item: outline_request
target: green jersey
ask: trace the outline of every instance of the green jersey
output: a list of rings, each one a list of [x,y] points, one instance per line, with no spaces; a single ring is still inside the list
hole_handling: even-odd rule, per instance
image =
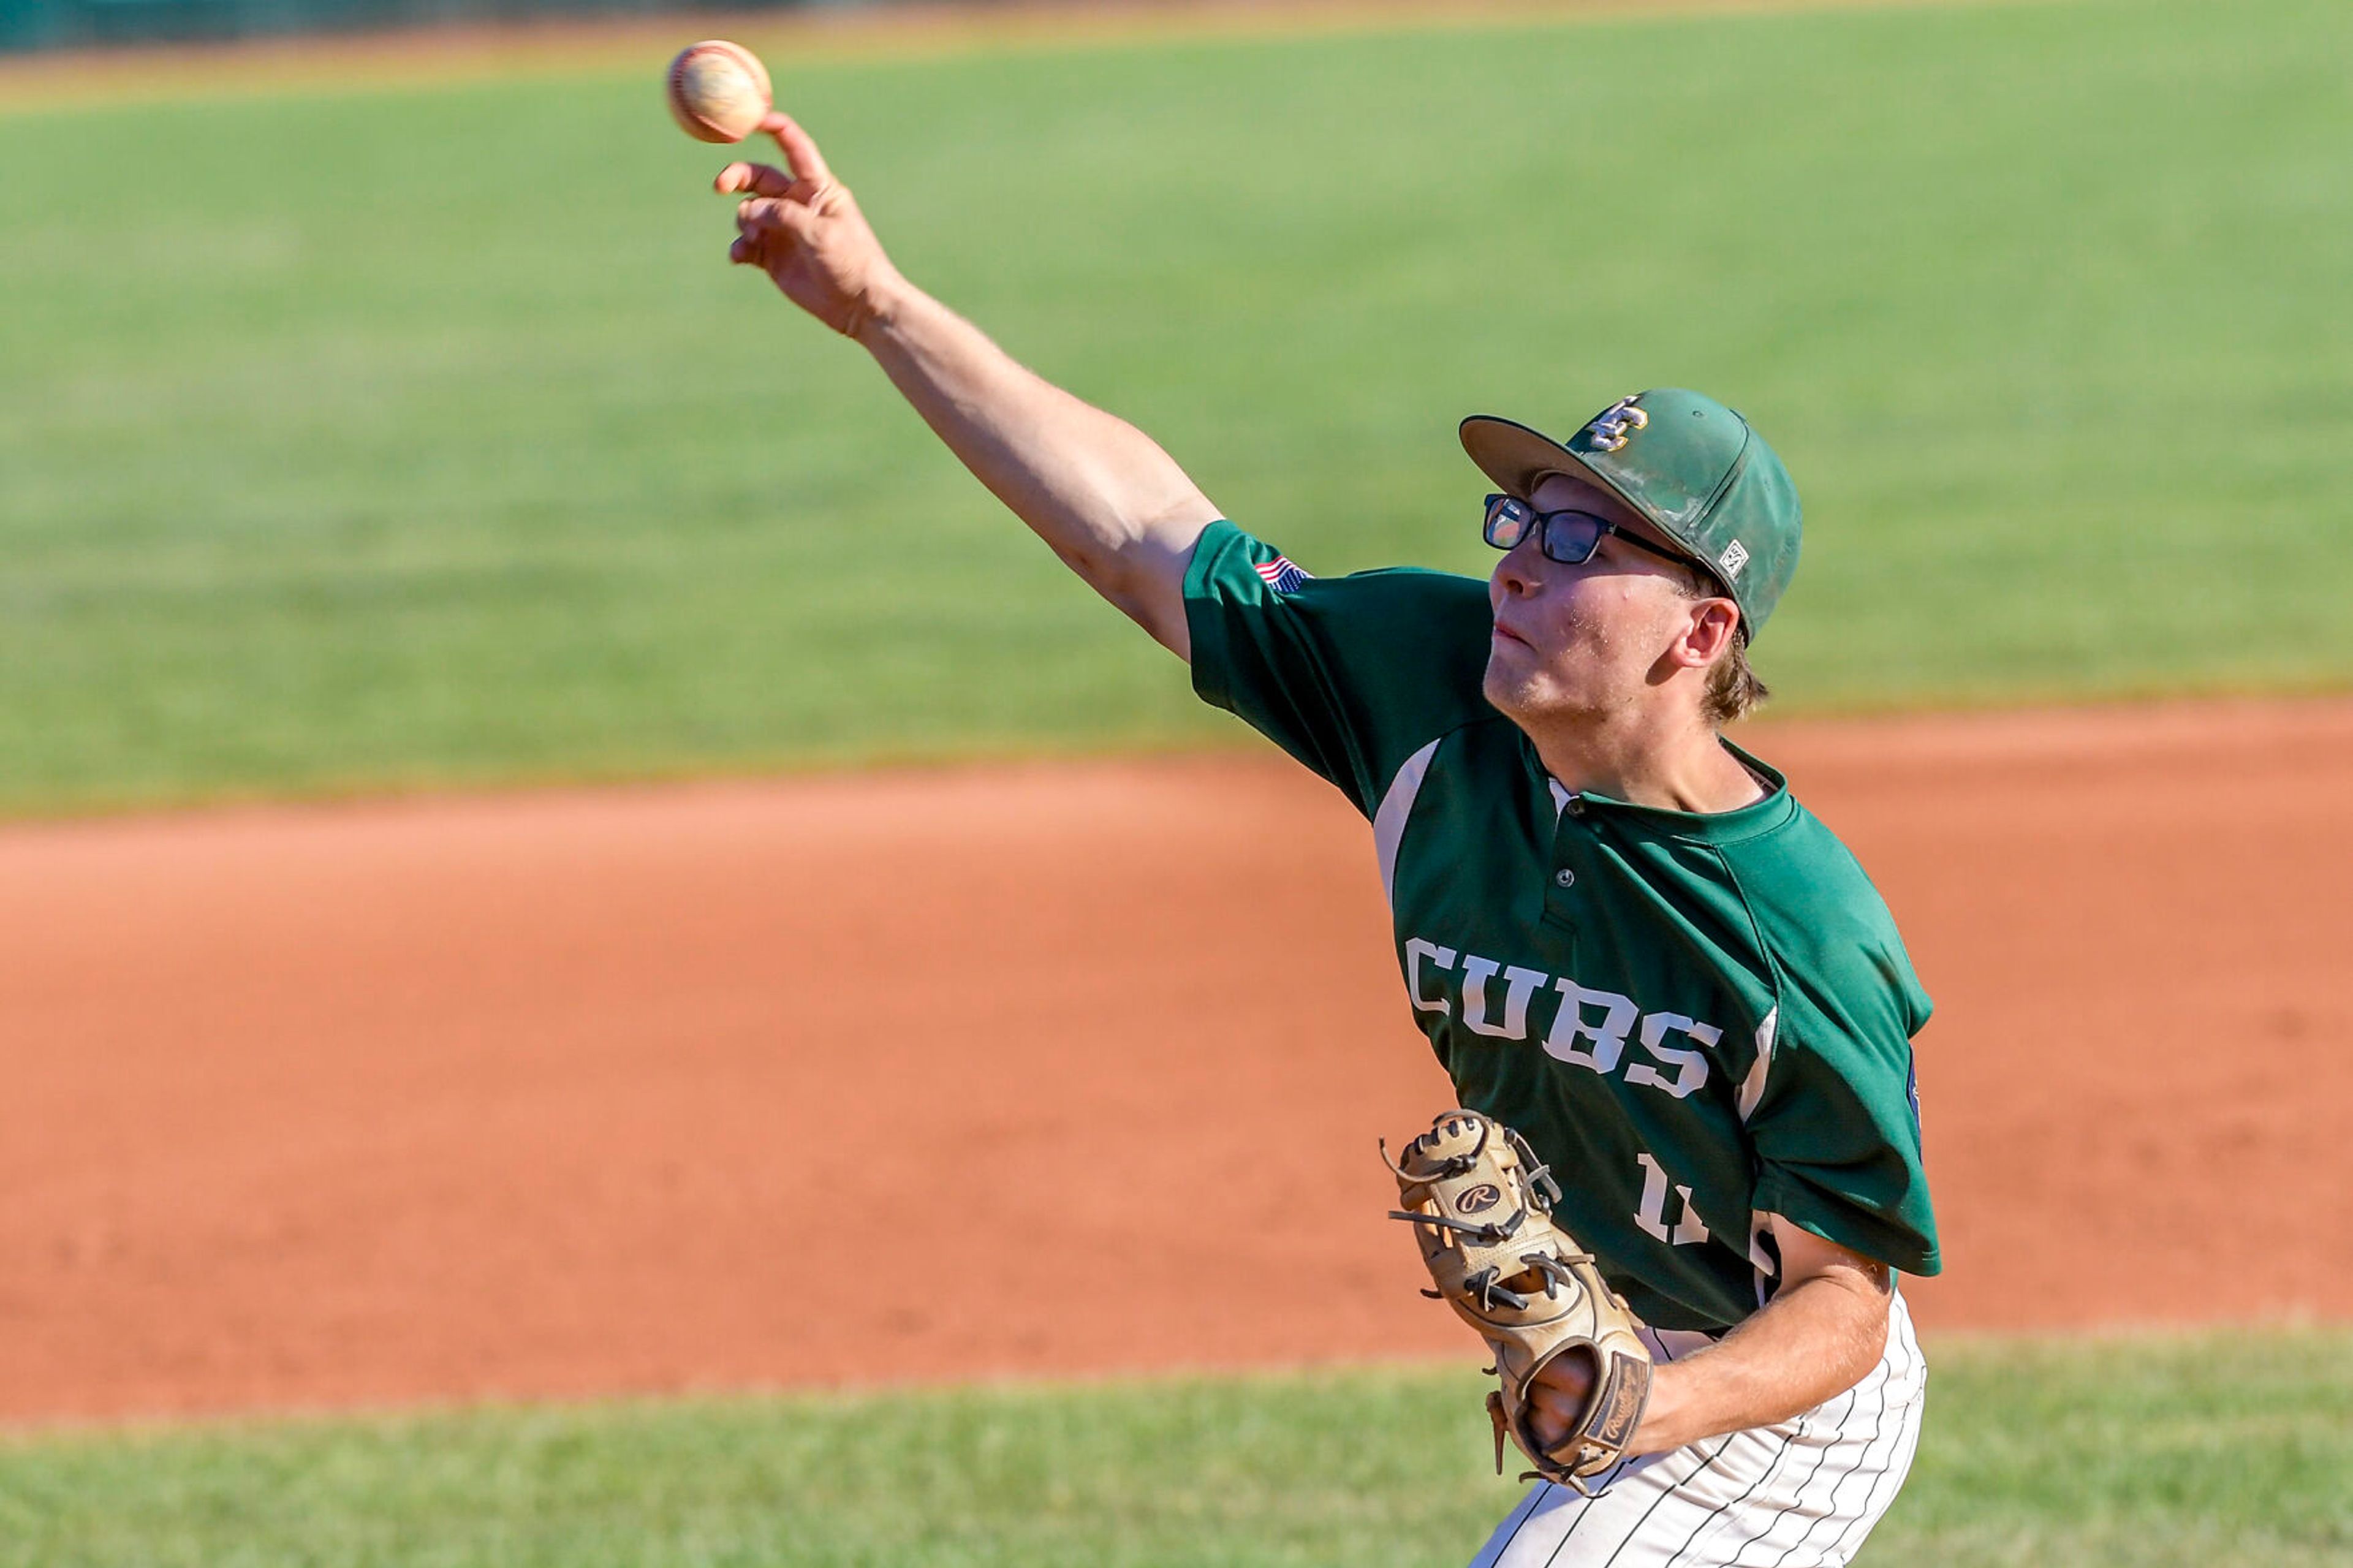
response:
[[[1342,789],[1371,822],[1411,1013],[1467,1106],[1519,1129],[1559,1176],[1558,1215],[1644,1320],[1658,1328],[1722,1331],[1769,1300],[1778,1268],[1765,1219],[1772,1215],[1907,1273],[1936,1274],[1941,1265],[1922,1161],[1911,1040],[1931,1011],[1889,913],[1854,858],[1762,763],[1742,756],[1769,788],[1763,801],[1725,814],[1683,814],[1567,791],[1549,775],[1528,737],[1481,695],[1493,616],[1482,581],[1415,569],[1316,579],[1223,521],[1203,534],[1185,583],[1195,687]]]

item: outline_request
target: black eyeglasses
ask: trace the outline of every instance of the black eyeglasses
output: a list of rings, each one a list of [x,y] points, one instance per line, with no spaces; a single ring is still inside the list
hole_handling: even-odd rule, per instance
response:
[[[1543,556],[1558,563],[1574,565],[1589,562],[1604,536],[1615,536],[1638,548],[1688,568],[1696,564],[1686,555],[1654,544],[1604,517],[1579,509],[1538,512],[1521,499],[1504,494],[1487,495],[1482,531],[1486,543],[1506,552],[1534,532]]]

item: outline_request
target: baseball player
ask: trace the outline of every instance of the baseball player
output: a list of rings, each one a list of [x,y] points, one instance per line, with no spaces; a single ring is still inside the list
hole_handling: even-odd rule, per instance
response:
[[[762,268],[794,302],[865,347],[951,450],[1086,582],[1190,666],[1197,692],[1243,718],[1344,792],[1370,822],[1408,1002],[1466,1107],[1521,1131],[1564,1189],[1555,1212],[1641,1319],[1656,1373],[1625,1457],[1584,1492],[1539,1481],[1474,1559],[1480,1568],[1845,1563],[1901,1486],[1919,1432],[1925,1368],[1894,1276],[1940,1268],[1921,1155],[1910,1041],[1930,1012],[1889,914],[1855,861],[1768,767],[1719,733],[1763,695],[1746,656],[1796,568],[1798,497],[1778,458],[1739,414],[1695,393],[1661,389],[1618,400],[1561,441],[1500,417],[1464,420],[1460,438],[1487,482],[1481,528],[1500,556],[1488,581],[1404,569],[1318,580],[1232,523],[1145,434],[1044,382],[901,276],[807,135],[787,121],[774,128],[790,171],[734,163],[716,184],[742,197],[731,259]],[[1592,1394],[1587,1363],[1565,1357],[1538,1377],[1526,1407],[1538,1432],[1567,1431]]]

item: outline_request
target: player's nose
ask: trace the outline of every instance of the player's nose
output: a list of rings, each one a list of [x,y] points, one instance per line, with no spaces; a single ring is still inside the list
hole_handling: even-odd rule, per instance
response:
[[[1505,596],[1521,599],[1529,596],[1541,587],[1546,563],[1531,538],[1522,542],[1504,552],[1497,562],[1491,579],[1496,589]]]

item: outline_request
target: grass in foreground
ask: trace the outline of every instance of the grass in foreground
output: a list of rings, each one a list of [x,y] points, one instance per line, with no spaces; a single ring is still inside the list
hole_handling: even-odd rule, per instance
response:
[[[0,1444],[0,1564],[176,1564],[828,1565],[1442,1563],[1464,1562],[1517,1491],[1485,1472],[1477,1376],[1452,1369],[1379,1371],[834,1398],[741,1398],[25,1436]],[[2353,1330],[2081,1341],[1962,1341],[1932,1347],[1932,1414],[1913,1479],[1859,1560],[1879,1564],[2297,1568],[2353,1562]]]
[[[2342,89],[2353,10],[2331,0],[2164,0],[1588,21],[1518,30],[1148,45],[778,68],[785,97],[821,135],[907,268],[1047,373],[1158,434],[1234,515],[1320,573],[1405,561],[1484,571],[1469,511],[1483,486],[1453,445],[1460,415],[1492,409],[1561,427],[1641,384],[1700,384],[1753,413],[1790,459],[1810,502],[1810,563],[1759,654],[1793,708],[2343,683],[2353,679],[2348,436],[2353,433],[2353,101]],[[1192,702],[1176,667],[1077,586],[934,447],[869,364],[723,262],[727,210],[704,186],[723,155],[677,136],[658,107],[652,58],[641,73],[0,116],[0,810],[986,751],[1189,744],[1234,731]]]

